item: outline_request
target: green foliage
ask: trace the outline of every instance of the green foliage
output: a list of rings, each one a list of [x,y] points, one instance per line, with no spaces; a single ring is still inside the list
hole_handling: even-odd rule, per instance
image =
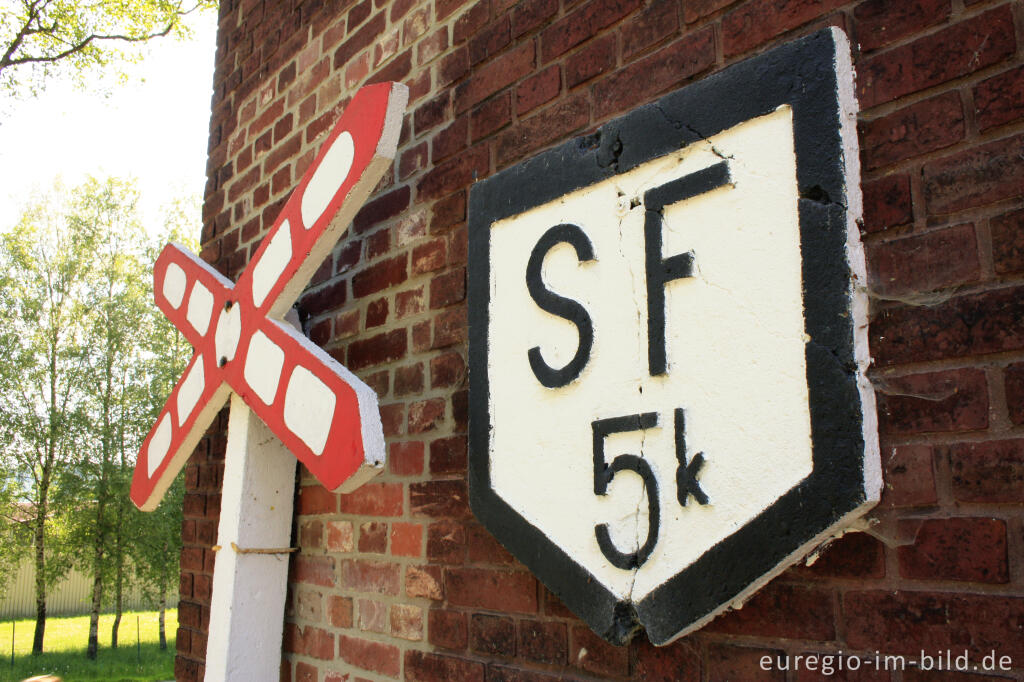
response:
[[[154,38],[169,35],[181,38],[190,35],[183,18],[192,12],[217,7],[217,0],[97,0],[90,2],[75,0],[0,0],[0,88],[13,95],[37,94],[48,78],[65,73],[73,74],[80,83],[88,76],[110,68],[118,61],[127,62],[136,61],[141,57],[136,45]]]
[[[0,544],[0,564],[15,561],[31,543],[41,581],[37,586],[37,599],[45,600],[46,588],[73,563],[94,579],[91,651],[96,652],[98,614],[104,606],[120,611],[120,596],[138,581],[148,588],[156,605],[176,580],[176,557],[180,550],[181,486],[172,487],[172,499],[155,514],[142,514],[127,498],[137,452],[191,353],[188,345],[152,303],[152,266],[163,240],[150,241],[137,215],[138,194],[131,181],[91,179],[70,191],[60,188],[30,204],[16,227],[0,237],[0,352],[11,362],[0,365],[0,469],[10,472],[0,490],[0,515],[27,518],[24,524],[3,524],[12,534],[26,526],[19,543]],[[198,216],[183,203],[169,209],[168,220],[176,225],[197,224]]]

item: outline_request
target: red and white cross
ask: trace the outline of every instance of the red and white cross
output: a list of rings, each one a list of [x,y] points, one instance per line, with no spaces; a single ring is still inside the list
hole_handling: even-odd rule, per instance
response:
[[[238,395],[292,454],[329,490],[351,490],[379,471],[384,459],[384,444],[376,396],[372,390],[283,319],[394,158],[408,90],[398,83],[383,83],[362,88],[356,93],[235,285],[185,248],[173,243],[166,246],[154,265],[154,294],[157,305],[194,347],[194,354],[141,447],[131,487],[131,498],[141,510],[153,510],[232,392]]]

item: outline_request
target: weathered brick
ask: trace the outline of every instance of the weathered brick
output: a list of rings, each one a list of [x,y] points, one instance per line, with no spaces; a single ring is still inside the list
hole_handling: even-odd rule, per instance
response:
[[[353,295],[357,298],[364,297],[404,282],[408,276],[406,255],[402,254],[377,263],[355,274],[352,280]]]
[[[443,424],[445,417],[445,401],[441,398],[433,398],[425,400],[417,401],[410,403],[408,413],[408,434],[419,434],[439,428]]]
[[[394,396],[400,397],[421,392],[424,386],[424,369],[421,363],[398,368],[395,371]]]
[[[1004,5],[909,43],[878,54],[858,64],[857,95],[862,107],[866,109],[948,81],[1000,62],[1013,53],[1016,47],[1013,19],[1009,6]]]
[[[381,298],[370,302],[367,306],[366,315],[365,328],[369,329],[383,325],[387,322],[389,310],[388,298]],[[382,392],[386,393],[386,389]]]
[[[980,430],[988,427],[988,398],[986,377],[983,371],[971,369],[961,369],[893,378],[886,378],[882,387],[875,381],[876,391],[881,389],[878,405],[881,433],[889,435],[904,435],[917,433]]]
[[[334,635],[326,630],[313,626],[303,628],[291,623],[285,623],[283,647],[287,651],[308,656],[322,660],[334,660]]]
[[[1024,67],[1018,67],[983,81],[974,88],[975,116],[979,129],[984,130],[1018,120],[1024,113]]]
[[[1024,135],[972,148],[950,157],[926,164],[924,168],[925,197],[930,214],[945,214],[1021,195],[1024,191],[1024,164],[1015,163],[1024,152]]]
[[[905,159],[950,146],[963,139],[965,132],[964,117],[959,93],[953,91],[931,98],[863,124],[860,137],[862,158],[868,170],[886,166]]]
[[[558,622],[527,620],[520,620],[518,634],[518,650],[520,655],[530,660],[545,664],[562,665],[566,663],[568,651],[567,629],[565,623]]]
[[[460,191],[434,203],[431,214],[430,227],[431,234],[436,234],[464,221],[466,217],[466,196],[465,191]]]
[[[458,307],[434,316],[433,333],[431,348],[438,349],[464,342],[466,337],[466,318],[467,314],[464,308]]]
[[[427,538],[427,559],[442,563],[464,563],[466,555],[466,535],[464,527],[458,523],[450,521],[443,521],[429,524]]]
[[[557,0],[524,0],[517,3],[512,12],[511,23],[511,29],[512,37],[517,38],[527,32],[538,27],[557,13],[559,4]]]
[[[437,480],[409,484],[410,494],[410,511],[413,515],[437,518],[468,518],[470,514],[465,482],[461,480]]]
[[[433,277],[430,283],[429,307],[433,310],[449,306],[465,299],[466,291],[466,268],[458,268],[447,273]]]
[[[378,12],[370,21],[357,31],[334,52],[334,66],[335,70],[344,68],[346,64],[352,60],[354,56],[366,48],[374,44],[378,36],[383,34],[386,21],[385,12]]]
[[[442,268],[446,264],[447,248],[445,241],[442,239],[435,239],[414,247],[411,258],[412,258],[411,269],[412,274],[422,274]]]
[[[689,79],[711,67],[715,61],[714,29],[708,27],[685,37],[633,64],[616,72],[595,84],[593,92],[595,120],[600,120],[633,108],[637,102],[649,101],[652,96],[682,85]]]
[[[315,584],[325,587],[333,587],[335,583],[334,566],[334,558],[325,556],[313,556],[300,554],[293,555],[291,566],[291,582]]]
[[[1024,439],[962,443],[950,447],[950,453],[953,495],[958,501],[985,503],[1024,503]]]
[[[432,645],[448,649],[459,650],[465,650],[468,642],[468,629],[466,615],[460,612],[437,609],[431,609],[428,614],[428,639]]]
[[[592,0],[543,31],[541,38],[541,44],[543,63],[547,63],[563,54],[575,46],[595,36],[598,32],[623,18],[638,8],[642,4],[637,0]]]
[[[481,526],[473,524],[467,527],[467,537],[468,559],[469,563],[474,565],[489,564],[512,565],[516,563],[515,559],[494,537],[491,533]]]
[[[988,354],[1024,348],[1024,289],[1018,287],[953,298],[947,302],[927,307],[906,307],[887,309],[880,313],[871,327],[872,354],[878,366]]]
[[[1024,210],[1016,210],[991,219],[991,229],[992,249],[995,272],[999,274],[1010,274],[1024,271]]]
[[[994,651],[1016,658],[1024,654],[1024,638],[1007,636],[1007,629],[1020,633],[1024,619],[1024,598],[1000,594],[982,595],[933,592],[880,590],[876,591],[849,591],[844,594],[843,607],[847,644],[852,649],[874,650],[880,641],[885,643],[886,653],[918,656],[922,650],[933,651],[948,649],[959,651],[967,650],[974,660]]]
[[[809,639],[819,641],[828,641],[835,638],[834,613],[832,593],[826,589],[810,588],[779,583],[775,581],[758,591],[741,609],[732,611],[715,619],[704,630],[734,635],[752,635],[793,639]]]
[[[572,628],[569,661],[571,665],[586,671],[600,675],[619,676],[627,676],[629,671],[629,649],[625,647],[614,646],[603,640],[587,627],[582,625],[577,625]]]
[[[351,598],[331,594],[328,598],[328,607],[329,621],[334,627],[341,628],[348,628],[352,627],[353,621],[353,603]]]
[[[863,214],[863,230],[868,233],[878,232],[894,226],[906,224],[913,221],[913,210],[910,186],[910,178],[906,175],[886,175],[878,180],[864,183],[862,188],[864,205]]]
[[[981,279],[981,268],[974,224],[964,224],[902,239],[885,242],[872,242],[867,249],[867,261],[869,265],[869,281],[872,293],[884,297],[922,292],[960,285]],[[951,259],[950,253],[958,256]]]
[[[458,387],[462,385],[466,377],[466,364],[459,352],[448,352],[430,359],[430,387],[435,388],[443,388]]]
[[[386,633],[388,628],[388,606],[381,602],[370,599],[358,599],[356,603],[358,615],[358,625],[359,629],[365,632],[369,632]]]
[[[421,555],[423,530],[422,525],[416,523],[394,522],[391,527],[390,536],[391,554],[397,556],[404,556],[417,557]]]
[[[410,597],[419,597],[439,601],[443,599],[442,578],[441,567],[425,565],[423,566],[408,566],[405,575],[405,585],[406,595]]]
[[[1004,380],[1005,392],[1008,410],[1011,421],[1017,425],[1024,424],[1024,362],[1007,366],[1004,372]]]
[[[615,67],[618,49],[617,35],[613,33],[591,41],[580,50],[565,60],[565,69],[566,87],[570,89]]]
[[[341,562],[340,581],[341,586],[359,592],[367,592],[390,595],[398,595],[400,587],[400,565],[388,562],[365,560],[346,560]]]
[[[397,329],[387,332],[383,332],[367,339],[362,339],[352,342],[348,349],[348,368],[355,371],[379,364],[394,361],[404,357],[407,350],[407,335],[405,329]]]
[[[557,65],[553,65],[523,81],[516,89],[516,109],[517,115],[521,116],[533,109],[555,98],[560,90],[560,70]]]
[[[928,445],[915,445],[896,446],[884,456],[884,486],[881,504],[893,507],[906,507],[923,506],[936,504],[937,500],[935,485],[933,448]]]
[[[465,152],[436,166],[421,178],[418,187],[418,198],[428,200],[437,199],[469,186],[476,178],[486,175],[489,167],[489,151],[485,145],[478,145]]]
[[[819,549],[813,563],[809,565],[797,565],[789,569],[788,575],[803,578],[809,577],[818,578],[877,579],[885,576],[885,556],[884,547],[881,542],[871,535],[859,532],[849,532],[830,542],[826,546]]]
[[[442,87],[458,81],[469,72],[469,64],[468,49],[464,47],[451,52],[443,57],[438,69],[438,87]]]
[[[471,128],[471,138],[474,143],[482,138],[490,135],[507,125],[511,120],[511,90],[507,90],[487,100],[472,111],[470,116]]]
[[[487,682],[560,682],[566,678],[563,674],[555,675],[549,674],[523,668],[490,663],[487,668]]]
[[[727,57],[746,52],[789,30],[814,20],[843,4],[842,0],[786,0],[782,2],[775,0],[756,0],[741,6],[723,18],[722,29],[724,52]]]
[[[338,635],[338,653],[341,658],[348,663],[359,668],[394,678],[399,675],[401,665],[400,650],[394,645],[382,643],[344,635]]]
[[[424,467],[424,446],[423,442],[406,441],[404,442],[396,442],[389,444],[388,467],[390,474],[398,476],[417,476],[423,473]]]
[[[468,48],[470,63],[474,65],[487,59],[498,53],[510,44],[510,20],[508,15],[503,15],[484,28],[475,32],[469,39]]]
[[[405,654],[404,662],[405,680],[412,682],[435,682],[439,680],[458,680],[466,682],[484,682],[484,672],[483,663],[413,650],[408,650]]]
[[[485,0],[478,0],[465,12],[460,15],[453,26],[453,44],[457,45],[466,41],[469,37],[478,33],[486,24],[490,15],[489,1]]]
[[[381,554],[387,551],[388,535],[388,528],[386,523],[378,522],[366,522],[360,525],[359,537],[357,546],[360,553],[372,553]]]
[[[943,22],[951,15],[951,0],[921,0],[910,3],[893,3],[886,0],[868,0],[857,5],[854,9],[858,41],[862,52],[870,52],[912,35],[932,26]]]
[[[898,550],[900,573],[903,577],[928,580],[947,580],[992,583],[1005,583],[1009,581],[1007,552],[1006,525],[1003,520],[980,518],[947,518],[949,519],[907,520],[899,522],[905,534],[917,533],[913,544],[900,546]]]
[[[380,483],[366,483],[350,493],[338,495],[340,513],[370,516],[401,516],[403,511],[403,486],[398,483]]]
[[[530,117],[521,121],[498,136],[497,143],[497,162],[499,167],[503,167],[533,151],[584,127],[590,122],[590,106],[587,98],[583,93],[544,109]]]
[[[485,614],[473,614],[470,619],[469,627],[470,649],[475,652],[486,655],[515,656],[515,623],[511,618]]]
[[[515,82],[530,72],[535,64],[534,43],[529,41],[520,44],[472,73],[466,82],[460,84],[456,87],[454,99],[456,113],[462,113],[485,98]]]
[[[353,220],[353,227],[357,233],[362,233],[381,223],[397,216],[409,207],[410,199],[410,189],[408,185],[404,185],[394,190],[382,195],[363,205]]]
[[[433,160],[435,164],[465,149],[468,145],[469,116],[460,116],[451,124],[436,134],[431,143]]]
[[[527,572],[455,567],[446,569],[445,576],[445,593],[450,604],[460,606],[485,609],[509,613],[533,613],[538,610],[536,579]]]
[[[391,633],[396,637],[412,641],[419,641],[423,639],[423,630],[424,624],[423,609],[418,606],[400,604],[396,604],[391,607],[390,614],[390,621]]]

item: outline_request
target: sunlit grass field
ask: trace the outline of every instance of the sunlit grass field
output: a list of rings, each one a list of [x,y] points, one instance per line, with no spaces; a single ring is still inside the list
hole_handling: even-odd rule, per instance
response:
[[[113,614],[102,614],[99,623],[99,652],[97,661],[90,661],[86,656],[89,622],[89,616],[49,617],[46,626],[43,656],[31,656],[35,620],[27,619],[14,621],[14,665],[11,667],[12,621],[0,621],[0,682],[16,682],[34,676],[45,674],[55,675],[67,682],[82,680],[127,681],[149,682],[173,679],[177,610],[167,610],[166,617],[167,651],[159,651],[158,612],[127,612],[123,614],[119,631],[119,647],[115,650],[110,648]]]

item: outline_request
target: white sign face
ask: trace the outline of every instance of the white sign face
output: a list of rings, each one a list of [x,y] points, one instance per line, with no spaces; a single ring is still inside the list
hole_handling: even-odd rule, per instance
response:
[[[873,401],[865,380],[866,339],[855,323],[864,311],[852,281],[864,268],[849,198],[858,200],[855,179],[854,102],[843,99],[843,59],[849,59],[844,35],[826,31],[781,49],[788,55],[753,59],[700,84],[704,90],[689,97],[693,85],[607,126],[596,136],[555,150],[475,186],[470,218],[471,493],[475,512],[497,537],[603,637],[622,643],[642,624],[657,644],[697,627],[757,587],[877,500],[879,482]],[[769,89],[812,58],[829,63],[801,98],[788,88]],[[749,107],[734,101],[750,82],[769,90],[753,94]],[[706,99],[715,93],[732,103],[719,115]],[[612,163],[601,167],[602,151],[610,149]],[[842,147],[844,133],[854,138],[853,147]]]

